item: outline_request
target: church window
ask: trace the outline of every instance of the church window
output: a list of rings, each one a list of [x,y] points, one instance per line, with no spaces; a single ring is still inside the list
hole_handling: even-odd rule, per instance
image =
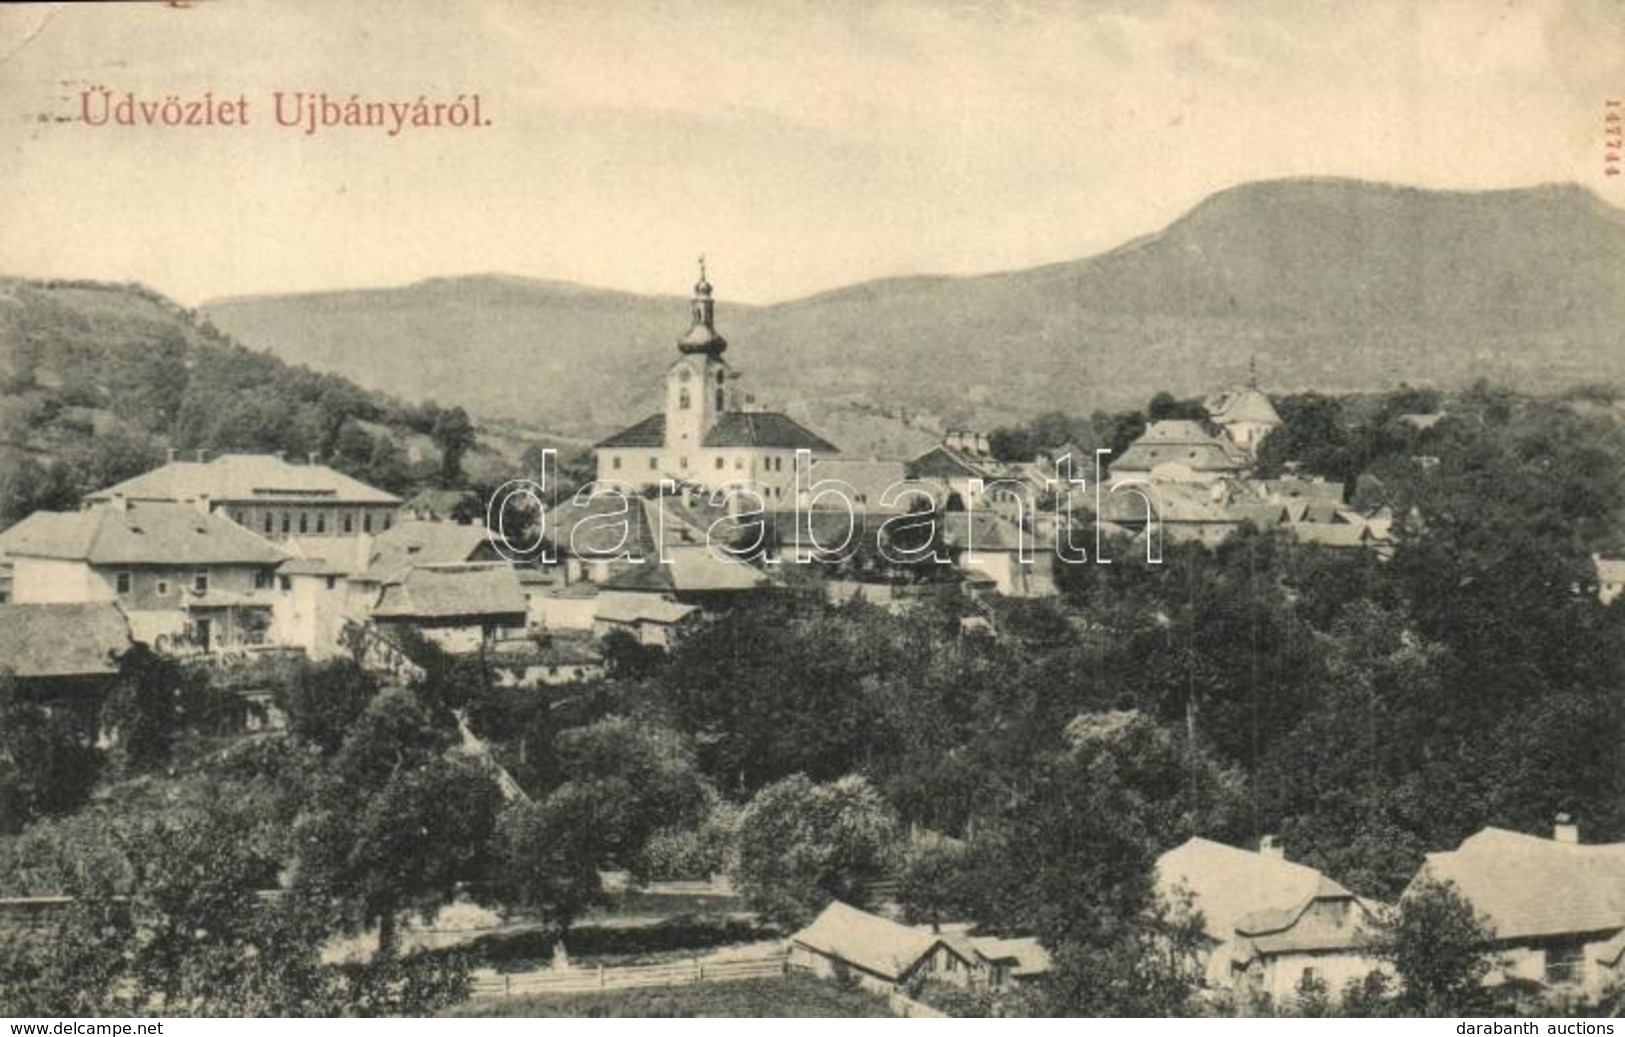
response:
[[[680,467],[685,470],[689,468],[689,462],[687,456],[680,458]]]
[[[715,408],[719,411],[724,409],[724,390],[719,386],[716,391]]]
[[[689,409],[691,405],[691,397],[688,390],[685,388],[680,391],[679,398],[679,408],[685,410]]]

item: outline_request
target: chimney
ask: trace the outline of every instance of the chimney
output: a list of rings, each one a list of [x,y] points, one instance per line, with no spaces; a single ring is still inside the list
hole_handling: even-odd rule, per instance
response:
[[[990,453],[990,446],[988,438],[984,433],[977,433],[975,436],[975,449],[977,454],[981,456],[988,456]]]
[[[194,502],[197,510],[206,515],[211,514],[212,502],[209,494],[203,493],[197,495]]]
[[[957,451],[964,449],[964,438],[962,432],[956,429],[950,429],[946,434],[944,444],[948,449]]]
[[[307,464],[311,465],[315,465],[319,464],[321,455],[318,451],[311,451],[307,453]]]
[[[1579,828],[1568,813],[1560,813],[1556,815],[1553,836],[1554,841],[1565,844],[1575,845],[1579,843]]]
[[[279,450],[274,453],[278,461],[285,462],[286,460],[286,450]]]
[[[169,447],[166,452],[167,456],[166,460],[169,463],[173,463],[177,461],[179,450],[175,447]]]
[[[197,449],[195,452],[196,461],[201,463],[207,460],[207,451],[203,449]]]
[[[1267,834],[1261,837],[1259,841],[1259,854],[1281,860],[1285,860],[1284,848],[1279,844],[1275,835]]]

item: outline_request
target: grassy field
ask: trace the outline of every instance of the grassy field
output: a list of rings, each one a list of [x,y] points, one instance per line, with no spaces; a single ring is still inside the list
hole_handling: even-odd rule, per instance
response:
[[[891,1014],[882,998],[860,990],[847,991],[808,976],[792,975],[779,978],[696,984],[671,988],[654,988],[567,995],[535,995],[467,1003],[445,1012],[449,1016],[486,1018],[589,1017],[883,1017]]]

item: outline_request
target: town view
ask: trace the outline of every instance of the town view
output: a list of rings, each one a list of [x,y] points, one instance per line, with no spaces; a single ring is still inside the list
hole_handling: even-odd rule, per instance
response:
[[[801,1017],[950,1018],[1551,1018],[1602,1035],[1625,1007],[1625,180],[1613,180],[1625,119],[1618,5],[1550,0],[1505,5],[1153,2],[820,5],[241,3],[0,7],[0,673],[0,1016],[36,1020],[247,1018]],[[266,98],[300,97],[310,130],[275,126]]]

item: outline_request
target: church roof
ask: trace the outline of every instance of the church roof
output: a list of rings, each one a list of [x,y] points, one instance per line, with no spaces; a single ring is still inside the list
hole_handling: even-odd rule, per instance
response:
[[[665,414],[657,413],[595,444],[594,449],[612,448],[663,447],[665,438]]]
[[[1206,432],[1198,422],[1184,420],[1156,421],[1110,465],[1113,474],[1124,471],[1149,471],[1161,464],[1179,464],[1193,471],[1238,471],[1247,467],[1247,460],[1232,446]]]
[[[1281,419],[1267,395],[1255,388],[1249,387],[1220,393],[1205,402],[1205,406],[1214,421],[1223,425],[1246,423],[1281,425]]]
[[[839,453],[838,448],[784,414],[771,412],[733,411],[721,414],[716,423],[706,435],[702,445],[708,448],[749,447],[780,449],[806,449],[814,452]]]

